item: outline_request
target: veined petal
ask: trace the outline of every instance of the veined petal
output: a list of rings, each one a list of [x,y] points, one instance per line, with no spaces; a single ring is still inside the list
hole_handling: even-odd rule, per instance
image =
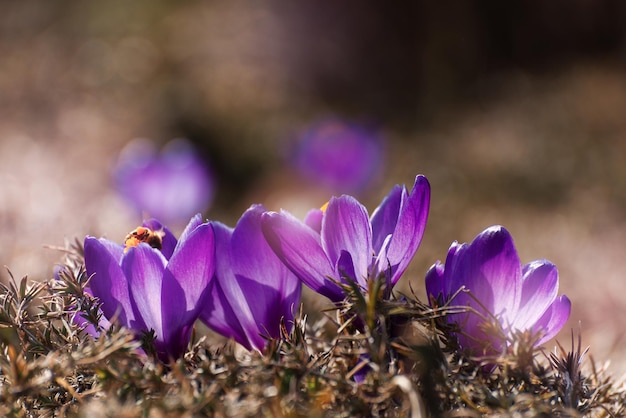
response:
[[[387,256],[387,252],[392,236],[391,234],[386,237],[376,255],[375,260],[371,268],[370,275],[373,277],[378,277],[382,273],[384,273],[384,277],[386,281],[386,285],[391,285],[390,281],[392,274],[392,267]]]
[[[391,285],[396,283],[407,268],[419,246],[421,242],[425,229],[429,211],[430,199],[430,186],[425,176],[417,176],[412,190],[408,197],[403,193],[400,211],[398,219],[392,234],[392,238],[387,251],[387,255],[392,271]]]
[[[121,259],[124,253],[124,246],[112,241],[105,239],[96,239],[102,246],[104,246],[114,259],[117,261],[118,265],[121,263]],[[94,239],[96,238],[90,237]]]
[[[556,298],[558,291],[558,272],[556,266],[547,260],[538,260],[527,264],[523,268],[523,274],[522,295],[519,310],[515,318],[509,318],[513,327],[520,330],[525,330],[532,326],[546,311]]]
[[[203,293],[212,277],[215,269],[214,262],[215,247],[213,227],[211,223],[206,223],[197,227],[183,239],[180,240],[176,250],[167,264],[165,275],[174,279],[185,294],[185,304],[174,309],[192,311],[196,310]],[[165,283],[163,289],[167,293],[169,284]]]
[[[455,274],[459,279],[459,283],[464,283],[474,296],[488,309],[491,314],[498,316],[503,314],[508,317],[516,314],[519,306],[522,290],[522,282],[520,261],[512,239],[507,230],[499,225],[487,229],[476,237],[463,253],[456,266]],[[471,306],[477,307],[477,304],[468,298]]]
[[[141,242],[138,246],[129,248],[127,252],[122,259],[122,268],[129,282],[130,293],[134,304],[135,312],[142,318],[147,330],[152,329],[154,330],[158,340],[163,341],[164,337],[162,323],[162,297],[166,297],[184,304],[184,295],[181,290],[168,295],[162,295],[162,287],[163,275],[167,261],[161,252]]]
[[[373,212],[371,217],[372,233],[372,245],[375,253],[378,254],[386,237],[393,233],[397,224],[402,201],[406,198],[407,192],[405,187],[396,185]]]
[[[143,222],[142,226],[150,229],[153,231],[163,231],[162,242],[162,247],[161,251],[165,257],[165,258],[169,260],[177,244],[177,240],[173,233],[166,227],[161,224],[158,220],[153,218]]]
[[[253,205],[244,213],[233,231],[231,245],[232,262],[235,273],[266,284],[282,292],[283,288],[295,289],[299,280],[291,273],[274,253],[268,244],[263,234],[261,223],[262,216],[266,211],[262,205]]]
[[[179,240],[179,244],[166,267],[163,276],[161,309],[163,321],[163,332],[166,340],[175,335],[185,328],[190,327],[197,318],[205,298],[208,297],[208,286],[213,277],[214,271],[215,249],[213,228],[209,222],[196,227],[183,239]]]
[[[360,280],[356,279],[359,275],[355,273],[354,266],[354,262],[349,252],[345,250],[342,250],[337,263],[337,268],[341,282],[347,284],[354,282],[358,283],[361,287],[366,288],[366,282],[365,278]]]
[[[214,278],[209,284],[210,297],[206,298],[201,311],[201,319],[208,326],[217,332],[229,338],[233,338],[249,350],[252,348],[240,320],[250,321],[252,315],[232,270],[230,248],[233,229],[214,221],[213,226],[215,238],[215,269]]]
[[[455,240],[450,247],[446,256],[443,289],[444,298],[447,299],[457,292],[461,287],[467,285],[461,281],[463,275],[459,272],[457,272],[457,266],[464,256],[463,256],[469,245],[466,243],[460,244]]]
[[[292,310],[299,302],[301,282],[284,264],[274,253],[267,243],[261,228],[261,218],[266,209],[261,205],[254,205],[244,213],[234,230],[231,242],[231,262],[233,271],[242,291],[252,315],[248,321],[240,320],[253,346],[260,350],[264,349],[265,341],[259,334],[268,335],[275,338],[279,336],[279,327],[281,316],[290,321],[293,317]]]
[[[371,240],[372,235],[370,223],[366,208],[351,196],[344,195],[338,198],[331,199],[324,215],[321,234],[323,247],[331,262],[336,266],[343,249],[351,255],[354,265],[354,273],[358,276],[353,278],[358,282],[364,282],[368,276],[368,270],[371,263],[373,253]]]
[[[228,298],[225,294],[218,280],[213,280],[209,286],[209,292],[210,296],[207,300],[200,314],[200,319],[211,329],[227,338],[232,338],[237,342],[249,350],[253,349],[240,323],[238,318],[240,314],[239,311],[235,312]],[[231,278],[234,282],[234,277]]]
[[[310,288],[334,301],[341,301],[344,297],[342,289],[332,281],[338,280],[337,273],[322,248],[320,240],[320,235],[288,213],[283,210],[281,213],[271,212],[264,213],[261,218],[263,233],[270,247],[283,263]]]
[[[563,327],[569,318],[571,311],[571,302],[565,295],[561,295],[554,301],[539,320],[534,324],[533,328],[535,331],[542,330],[544,333],[542,337],[536,345],[540,345],[546,342],[555,336]]]
[[[84,242],[84,252],[86,273],[91,277],[89,285],[94,296],[98,297],[102,303],[102,312],[109,320],[118,315],[119,324],[129,328],[136,321],[132,307],[127,279],[120,265],[123,252],[123,247],[110,241],[87,236]]]
[[[178,243],[179,246],[188,238],[190,234],[194,232],[196,228],[203,224],[201,215],[199,213],[192,217],[182,233],[181,234]]]

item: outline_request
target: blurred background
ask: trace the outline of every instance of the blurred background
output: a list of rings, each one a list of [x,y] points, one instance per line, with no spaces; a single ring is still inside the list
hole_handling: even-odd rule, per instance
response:
[[[626,318],[626,34],[626,3],[616,0],[382,2],[347,0],[332,2],[150,0],[91,2],[68,0],[44,2],[30,1],[0,3],[0,262],[17,275],[47,280],[63,254],[48,248],[90,234],[119,241],[140,223],[148,204],[134,201],[164,171],[193,176],[203,194],[195,209],[172,209],[170,223],[177,232],[187,223],[174,215],[199,210],[207,217],[232,225],[252,203],[264,203],[269,209],[285,208],[302,217],[309,208],[321,206],[333,194],[355,194],[372,211],[395,183],[412,184],[415,174],[426,174],[432,185],[431,213],[424,241],[399,289],[423,295],[423,274],[432,263],[444,257],[452,240],[468,241],[489,225],[502,224],[512,232],[523,262],[546,257],[559,266],[562,291],[573,300],[572,318],[559,340],[569,348],[570,329],[580,330],[596,361],[612,360],[612,373],[626,372],[626,353],[622,348]],[[168,201],[180,201],[180,190],[159,190]],[[145,176],[132,190],[119,185]]]

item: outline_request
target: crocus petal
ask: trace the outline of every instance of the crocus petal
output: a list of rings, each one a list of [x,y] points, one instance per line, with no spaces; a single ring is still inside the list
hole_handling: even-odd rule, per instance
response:
[[[391,281],[393,285],[397,282],[408,266],[419,246],[421,242],[425,229],[429,211],[430,199],[430,186],[426,178],[420,175],[416,179],[412,190],[407,198],[404,192],[402,196],[403,199],[397,223],[393,231],[392,238],[387,251],[387,256],[392,269],[392,276]]]
[[[320,209],[311,209],[307,214],[303,222],[314,230],[319,234],[321,233],[322,224],[323,216],[324,212]]]
[[[292,311],[299,302],[301,282],[280,260],[268,245],[261,228],[261,218],[266,209],[260,205],[254,205],[244,213],[234,230],[231,242],[231,261],[234,273],[245,296],[252,315],[250,325],[241,319],[241,323],[253,346],[261,350],[265,344],[265,340],[261,338],[260,333],[276,338],[279,336],[279,327],[280,319],[284,318],[288,322],[293,319]]]
[[[129,248],[127,252],[122,259],[122,269],[128,278],[130,291],[139,317],[143,318],[146,330],[153,329],[157,337],[157,341],[163,341],[162,313],[161,309],[162,297],[162,285],[163,275],[167,261],[160,251],[152,248],[143,242],[137,246]],[[180,291],[165,296],[184,304],[184,295]]]
[[[444,268],[437,262],[427,274],[426,283],[428,294],[433,297],[437,291],[444,293],[444,301],[454,306],[468,306],[474,309],[466,313],[448,314],[446,319],[451,323],[456,322],[461,330],[457,334],[460,346],[471,351],[475,355],[493,354],[501,351],[514,330],[542,333],[537,345],[555,336],[568,319],[571,309],[570,301],[564,296],[556,297],[558,289],[558,273],[556,267],[548,260],[538,260],[521,267],[511,236],[502,226],[495,226],[487,229],[477,236],[470,245],[454,243],[450,248]],[[508,336],[488,331],[484,322],[498,320],[501,328]],[[453,298],[454,294],[463,287],[472,293],[461,292]]]
[[[195,229],[202,225],[202,218],[201,214],[197,214],[192,217],[182,233],[181,233],[180,237],[178,241],[179,245],[186,240],[189,235],[195,231]]]
[[[201,320],[211,329],[227,338],[232,338],[248,350],[252,350],[253,348],[248,338],[239,321],[240,310],[235,311],[235,309],[221,287],[221,285],[216,279],[209,285],[210,296],[200,315]]]
[[[540,330],[544,333],[542,337],[537,343],[537,345],[541,345],[555,336],[563,327],[569,318],[571,311],[571,302],[565,295],[561,295],[549,307],[541,318],[537,321],[533,327],[533,330],[538,331]]]
[[[363,284],[369,275],[368,269],[372,260],[373,251],[371,242],[372,236],[371,227],[367,211],[357,200],[350,196],[345,195],[338,198],[331,199],[324,215],[321,234],[322,238],[322,244],[332,264],[336,265],[343,250],[347,251],[352,257],[354,264],[354,272],[357,276],[352,279]]]
[[[446,299],[452,297],[464,284],[458,279],[462,273],[456,271],[460,260],[464,258],[463,254],[467,251],[469,244],[466,243],[460,244],[455,240],[450,247],[447,254],[445,264],[445,273],[443,287],[443,293]]]
[[[105,316],[101,316],[99,321],[97,327],[82,316],[84,315],[80,312],[74,312],[72,318],[72,322],[76,324],[80,327],[82,327],[83,331],[88,334],[93,338],[97,338],[100,334],[100,330],[105,330],[110,328],[111,324],[109,320]]]
[[[443,264],[439,261],[438,261],[427,271],[425,279],[425,285],[428,298],[432,298],[436,301],[439,297],[444,298],[446,295],[444,291],[444,273],[445,269]]]
[[[523,275],[522,296],[520,304],[520,309],[514,318],[509,318],[512,326],[520,330],[526,329],[534,324],[544,313],[557,297],[558,287],[558,272],[556,266],[547,260],[539,260],[526,264],[523,268]]]
[[[349,252],[342,250],[337,263],[337,269],[339,274],[339,278],[342,283],[348,284],[354,282],[358,283],[360,285],[364,288],[366,288],[366,281],[363,279],[359,280],[355,280],[356,277],[359,277],[354,268],[354,262]]]
[[[200,314],[202,321],[215,331],[228,338],[233,338],[249,350],[252,348],[239,319],[243,317],[250,318],[252,315],[247,304],[232,270],[230,254],[230,243],[232,235],[232,229],[218,222],[213,222],[213,227],[215,239],[215,275],[209,286],[210,297],[206,299]]]
[[[211,224],[206,223],[199,226],[185,236],[185,239],[181,239],[163,274],[161,309],[163,321],[163,334],[166,341],[177,337],[184,342],[183,349],[189,341],[184,339],[181,333],[195,322],[205,298],[208,297],[208,285],[213,277],[214,269],[214,257],[215,251],[213,230]]]
[[[267,242],[279,259],[298,277],[310,288],[336,302],[343,300],[344,296],[341,288],[332,281],[336,274],[334,267],[323,250],[320,241],[320,235],[288,213],[284,211],[280,213],[267,212],[262,215],[262,229]]]
[[[393,233],[397,224],[402,201],[405,197],[407,193],[405,188],[398,185],[396,185],[373,212],[371,217],[372,233],[372,245],[375,252],[379,253],[382,245],[387,236]]]
[[[173,253],[177,243],[177,240],[172,232],[168,228],[164,226],[156,219],[152,218],[143,222],[142,226],[150,229],[153,231],[162,231],[164,235],[162,237],[162,246],[161,251],[165,258],[169,260]]]
[[[386,285],[391,285],[390,281],[392,274],[392,267],[387,256],[387,252],[392,236],[390,233],[386,238],[377,254],[374,262],[370,272],[370,277],[379,277],[382,272],[383,278],[381,278],[387,282]]]
[[[131,323],[140,320],[135,318],[131,303],[127,279],[119,263],[123,250],[122,246],[103,239],[99,240],[93,237],[86,237],[84,243],[85,266],[87,274],[91,277],[89,285],[94,296],[98,297],[102,303],[102,311],[107,318],[112,319],[117,313],[119,322],[122,326],[131,327]]]
[[[507,230],[500,226],[495,226],[487,229],[477,236],[462,254],[456,266],[456,276],[458,285],[464,284],[471,292],[493,315],[500,316],[506,312],[512,315],[517,312],[521,298],[522,282],[520,261],[512,239]],[[458,299],[459,304],[466,301],[469,306],[479,307],[470,296],[461,294]]]
[[[215,247],[213,227],[209,222],[199,226],[179,240],[176,250],[166,267],[165,275],[174,279],[185,293],[185,304],[174,308],[178,310],[195,311],[204,291],[213,276]],[[167,293],[168,288],[165,284],[163,290]]]

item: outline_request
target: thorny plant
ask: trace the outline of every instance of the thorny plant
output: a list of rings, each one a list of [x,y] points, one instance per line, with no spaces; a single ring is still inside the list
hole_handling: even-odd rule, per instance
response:
[[[461,353],[455,339],[456,326],[446,323],[445,316],[455,311],[448,307],[430,308],[414,295],[392,296],[382,280],[370,280],[365,292],[356,285],[345,285],[346,300],[337,307],[337,320],[329,314],[311,325],[300,310],[289,333],[284,323],[280,338],[270,341],[264,353],[248,353],[231,342],[217,346],[204,337],[193,340],[183,358],[165,365],[149,355],[149,344],[142,349],[129,330],[113,326],[95,338],[83,330],[87,324],[97,326],[100,318],[99,301],[85,291],[89,281],[83,266],[81,245],[77,241],[64,249],[65,257],[56,277],[44,283],[10,277],[9,283],[0,287],[0,416],[44,417],[225,416],[345,417],[502,416],[625,416],[626,391],[593,365],[579,343],[568,351],[559,344],[556,351],[545,356],[533,346],[537,336],[521,332],[513,333],[506,352],[489,360],[489,369],[483,359],[471,358]]]

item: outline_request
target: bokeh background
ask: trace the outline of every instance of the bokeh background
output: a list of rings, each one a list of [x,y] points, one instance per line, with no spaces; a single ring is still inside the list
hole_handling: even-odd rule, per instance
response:
[[[571,328],[580,330],[596,361],[612,360],[611,371],[617,375],[626,371],[624,328],[626,321],[626,30],[626,3],[616,0],[382,2],[347,0],[332,2],[150,0],[93,2],[30,0],[0,3],[0,261],[17,276],[48,279],[62,254],[50,247],[90,234],[121,241],[142,219],[117,192],[111,172],[123,147],[135,138],[149,138],[159,146],[175,138],[187,138],[210,167],[215,180],[214,199],[203,215],[232,225],[251,203],[263,203],[272,210],[282,207],[299,215],[326,202],[332,191],[298,174],[290,160],[290,151],[303,128],[324,118],[337,118],[370,127],[384,140],[383,163],[367,187],[354,193],[372,210],[395,183],[411,184],[416,173],[426,174],[432,185],[431,213],[424,241],[399,289],[406,291],[410,286],[423,297],[423,273],[435,261],[444,257],[452,240],[468,241],[490,224],[504,224],[514,237],[523,262],[545,257],[559,266],[562,290],[573,300],[572,318],[559,340],[568,348]]]

